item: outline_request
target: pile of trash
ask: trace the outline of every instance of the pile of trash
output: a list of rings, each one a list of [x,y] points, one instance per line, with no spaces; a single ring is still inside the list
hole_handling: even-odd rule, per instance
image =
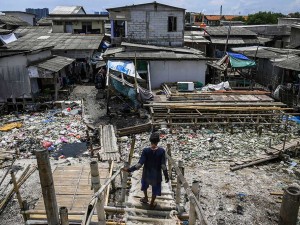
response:
[[[204,165],[213,162],[235,162],[242,161],[246,159],[254,159],[264,154],[270,143],[273,145],[281,144],[287,135],[287,141],[298,136],[298,126],[291,126],[290,130],[287,134],[279,132],[275,132],[265,129],[261,136],[253,129],[248,129],[244,132],[236,128],[234,134],[222,130],[198,129],[197,130],[189,128],[177,128],[170,131],[169,129],[165,128],[159,130],[161,142],[158,144],[166,149],[167,143],[171,143],[172,153],[172,157],[177,160],[183,160],[185,164]],[[143,148],[150,145],[149,140],[150,133],[144,133],[140,135],[136,135],[135,152],[134,156],[138,158]],[[129,152],[131,140],[129,137],[122,137],[119,141],[122,149],[125,149],[124,154]]]
[[[78,143],[78,144],[82,143],[79,151],[82,152],[86,150],[85,142],[86,140],[85,127],[81,117],[81,107],[75,105],[72,107],[68,107],[63,110],[59,109],[46,111],[46,112],[18,115],[19,116],[11,115],[3,116],[0,125],[0,150],[15,150],[24,158],[31,158],[35,151],[42,148],[49,150],[50,155],[56,158],[63,158],[64,156],[63,150],[71,143],[76,151],[76,147],[74,144]]]

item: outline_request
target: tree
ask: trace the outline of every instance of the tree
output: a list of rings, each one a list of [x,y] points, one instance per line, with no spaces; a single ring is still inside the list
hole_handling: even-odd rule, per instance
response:
[[[261,12],[261,11],[259,12],[254,14],[250,14],[246,22],[247,25],[251,25],[268,24],[277,24],[278,22],[278,18],[283,17],[285,17],[286,16],[280,13],[275,13],[268,11],[270,12]]]
[[[185,17],[185,23],[191,23],[190,19],[192,18],[190,18],[191,14],[190,12],[186,12]]]
[[[291,13],[288,15],[292,18],[300,18],[300,12],[294,12],[296,13]]]

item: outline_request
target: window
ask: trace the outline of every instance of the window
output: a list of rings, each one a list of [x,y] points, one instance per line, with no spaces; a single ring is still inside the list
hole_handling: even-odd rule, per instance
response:
[[[92,31],[92,23],[90,22],[82,22],[82,33],[90,34]]]
[[[169,16],[168,19],[168,32],[176,32],[177,30],[177,17],[171,16]]]
[[[53,21],[54,25],[63,25],[62,21]]]

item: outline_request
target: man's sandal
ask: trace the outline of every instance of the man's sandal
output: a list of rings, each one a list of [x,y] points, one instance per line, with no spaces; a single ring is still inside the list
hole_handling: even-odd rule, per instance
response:
[[[148,200],[144,198],[141,198],[140,201],[141,203],[146,204],[148,203]]]

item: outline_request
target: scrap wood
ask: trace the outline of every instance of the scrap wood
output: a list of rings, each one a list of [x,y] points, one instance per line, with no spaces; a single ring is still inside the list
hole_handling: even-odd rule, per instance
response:
[[[118,137],[119,136],[127,136],[133,134],[144,133],[142,132],[150,131],[151,129],[151,124],[149,121],[149,123],[133,126],[120,129],[117,130]]]
[[[259,160],[252,161],[252,162],[240,165],[231,167],[230,169],[231,171],[235,171],[241,169],[255,165],[265,162],[270,161],[279,157],[281,155],[277,154],[279,155],[270,156]]]
[[[285,192],[270,192],[270,195],[282,196],[284,193]]]
[[[30,165],[26,167],[26,168],[19,178],[18,177],[17,183],[19,189],[25,181],[35,172],[37,168],[36,166],[32,167]],[[14,193],[14,187],[11,187],[8,194],[2,199],[1,198],[0,205],[0,211],[2,211],[7,204],[9,200],[10,200]]]

